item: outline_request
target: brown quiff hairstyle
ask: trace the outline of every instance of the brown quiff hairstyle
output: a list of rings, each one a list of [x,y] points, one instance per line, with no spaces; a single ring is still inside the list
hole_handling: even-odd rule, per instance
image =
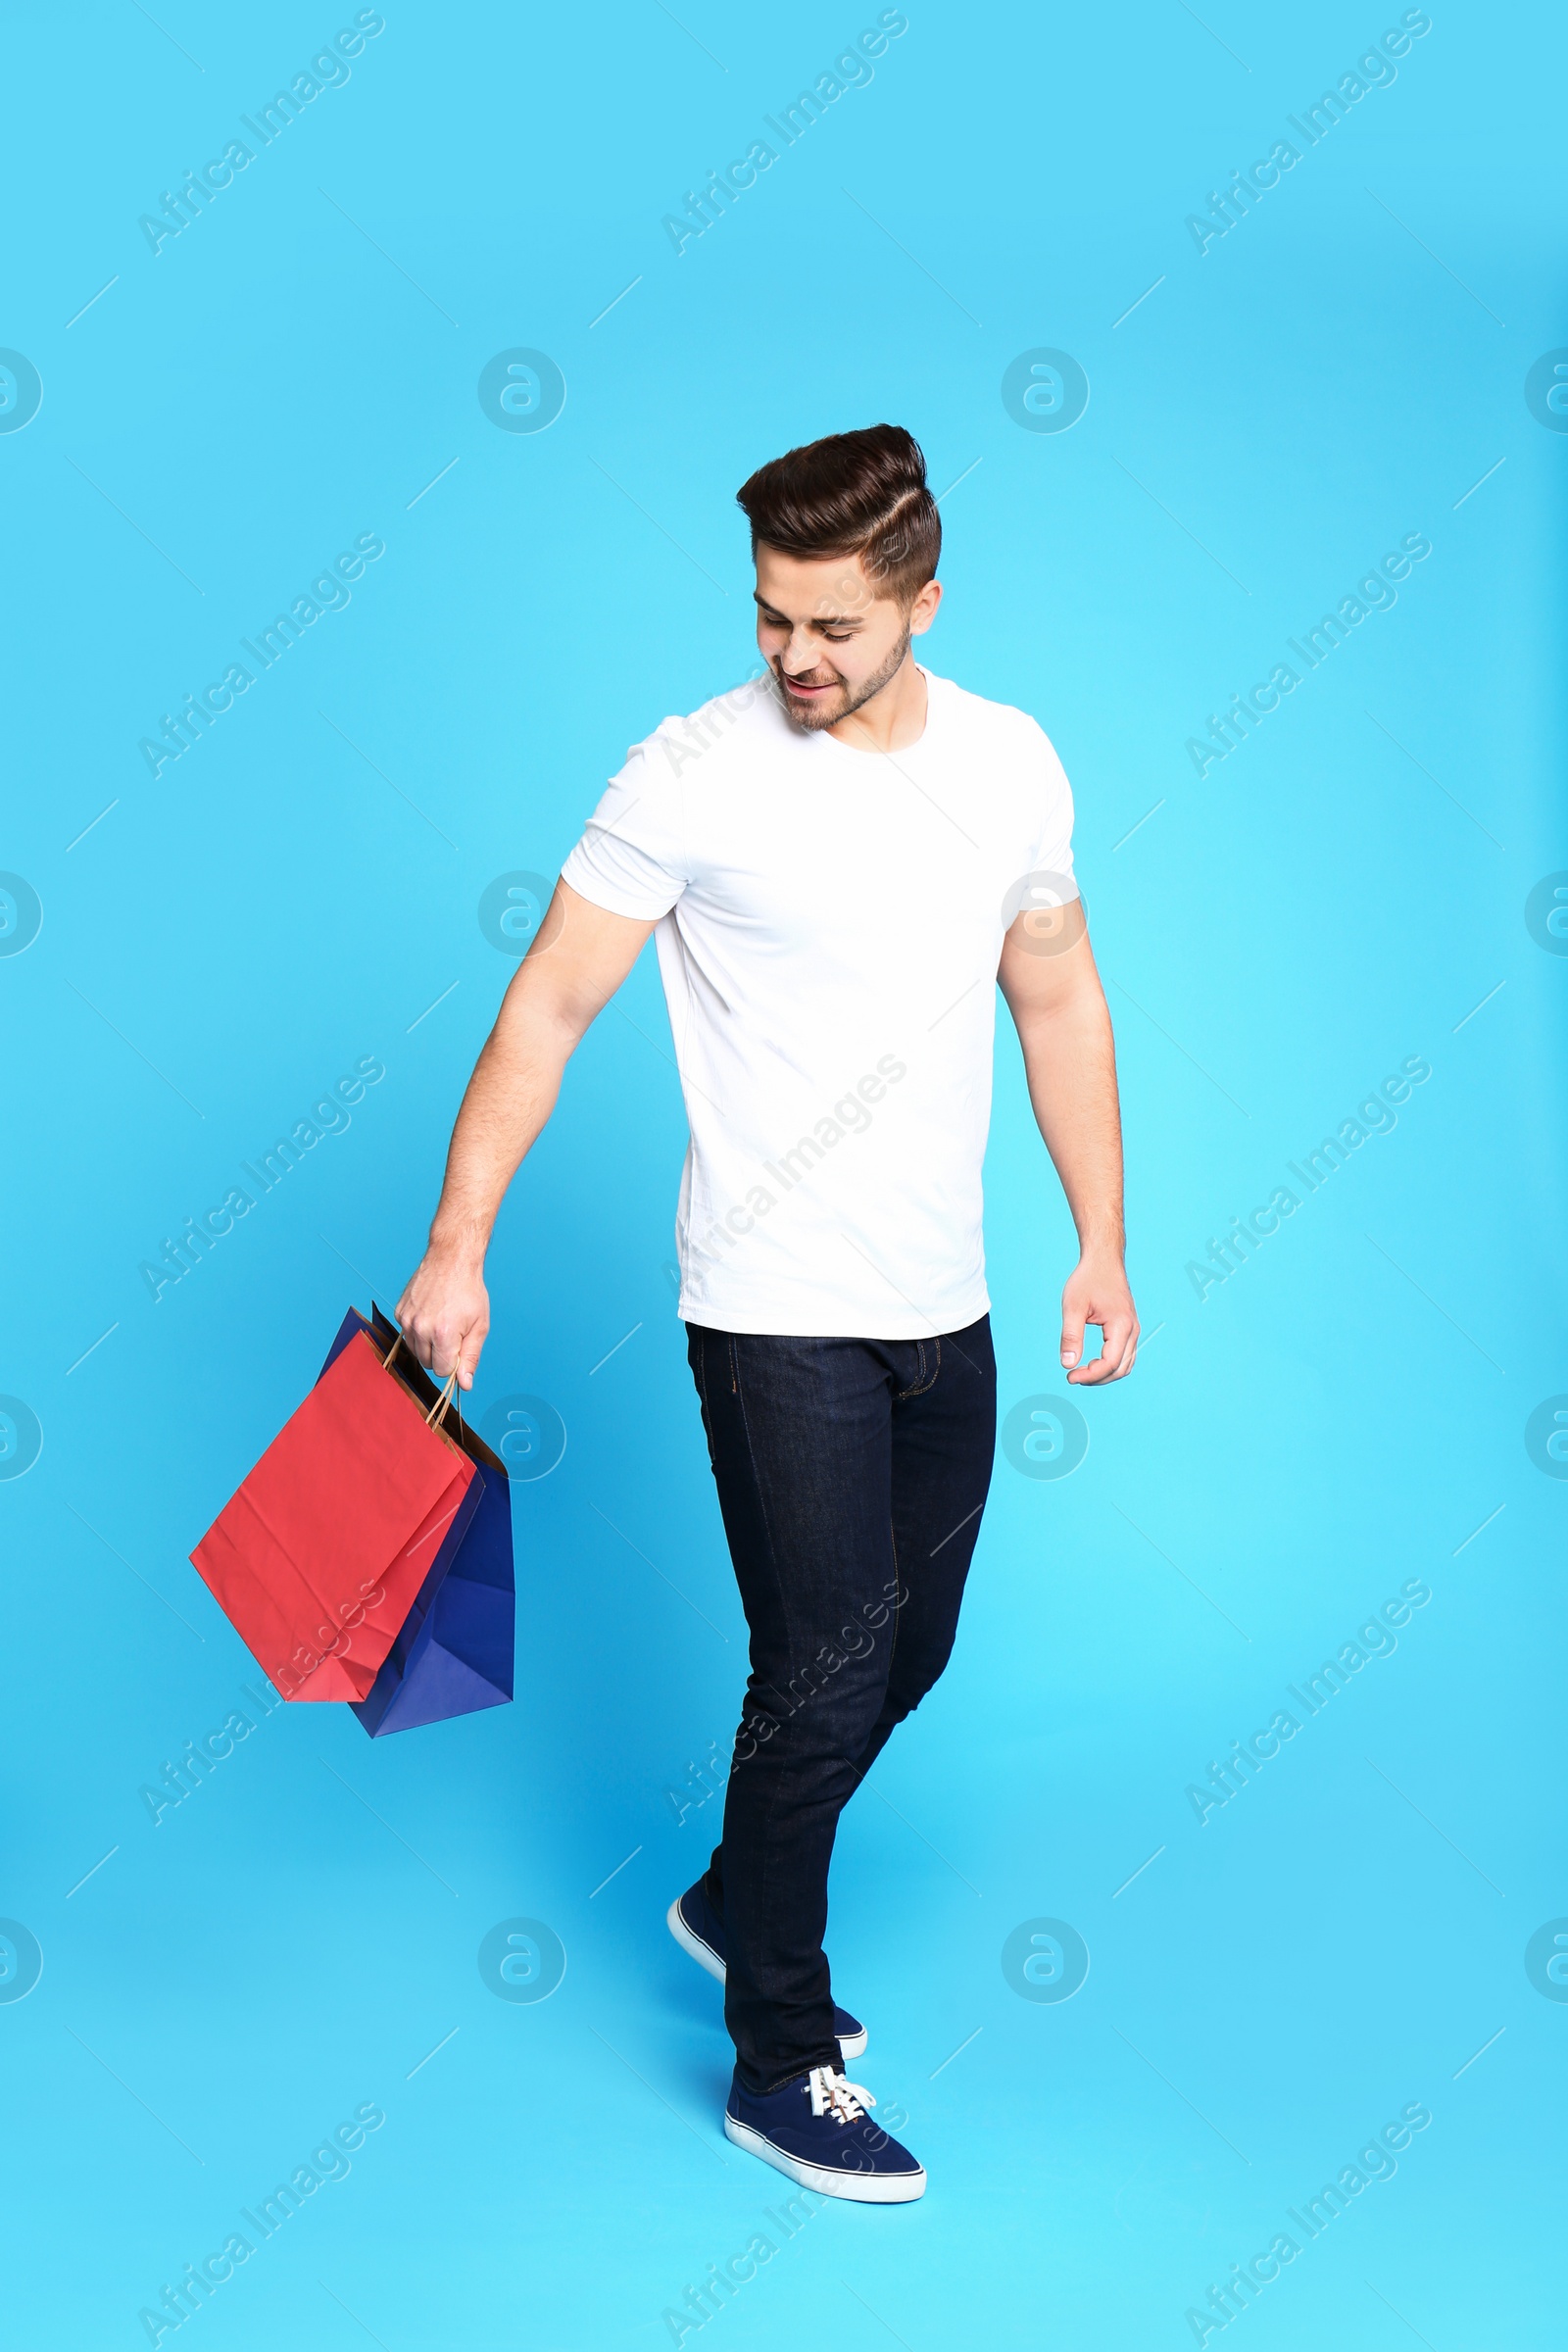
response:
[[[906,429],[882,422],[864,429],[830,435],[790,451],[757,469],[736,494],[750,523],[754,558],[760,542],[802,560],[855,555],[879,592],[907,608],[923,585],[934,577],[942,544],[938,507],[927,485],[925,462],[919,446]]]

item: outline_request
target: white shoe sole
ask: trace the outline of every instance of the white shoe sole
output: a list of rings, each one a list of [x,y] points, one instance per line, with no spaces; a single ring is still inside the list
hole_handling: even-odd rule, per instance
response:
[[[680,1898],[676,1898],[666,1911],[666,1924],[673,1937],[684,1951],[721,1984],[725,1982],[726,1973],[725,1962],[686,1925],[680,1910]]]
[[[666,1924],[673,1937],[683,1950],[721,1984],[725,1982],[726,1973],[725,1964],[712,1949],[690,1930],[682,1918],[677,1897],[666,1911]],[[863,2026],[858,2034],[840,2037],[839,2046],[845,2060],[852,2060],[862,2055],[868,2044],[868,2032]]]
[[[732,2118],[726,2110],[724,2125],[726,2136],[735,2144],[784,2173],[800,2185],[823,2195],[856,2202],[896,2204],[917,2200],[926,2192],[927,2177],[923,2167],[912,2174],[883,2175],[840,2171],[812,2165],[783,2153],[756,2130]]]

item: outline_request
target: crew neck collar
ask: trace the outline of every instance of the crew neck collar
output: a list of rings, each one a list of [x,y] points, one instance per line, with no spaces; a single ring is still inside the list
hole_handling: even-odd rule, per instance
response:
[[[940,682],[917,662],[914,666],[925,682],[927,698],[926,720],[920,736],[893,752],[863,750],[843,742],[829,730],[822,730],[815,738],[835,752],[858,760],[896,760],[919,752],[930,744]]]

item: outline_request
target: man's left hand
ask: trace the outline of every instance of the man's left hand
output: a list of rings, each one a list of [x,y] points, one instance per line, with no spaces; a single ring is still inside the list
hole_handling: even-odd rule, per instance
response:
[[[1121,1255],[1115,1250],[1084,1254],[1064,1288],[1062,1305],[1061,1360],[1070,1385],[1096,1385],[1124,1377],[1133,1368],[1140,1329]],[[1082,1362],[1085,1325],[1100,1326],[1102,1336],[1102,1354],[1088,1363]]]

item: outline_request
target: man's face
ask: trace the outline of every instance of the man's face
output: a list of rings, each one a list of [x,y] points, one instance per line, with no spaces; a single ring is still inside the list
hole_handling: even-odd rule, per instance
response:
[[[783,704],[791,718],[806,731],[833,728],[890,684],[907,659],[911,636],[928,630],[940,601],[941,589],[934,581],[923,586],[907,611],[867,579],[858,556],[799,559],[760,543],[756,553],[759,648],[779,682]]]

